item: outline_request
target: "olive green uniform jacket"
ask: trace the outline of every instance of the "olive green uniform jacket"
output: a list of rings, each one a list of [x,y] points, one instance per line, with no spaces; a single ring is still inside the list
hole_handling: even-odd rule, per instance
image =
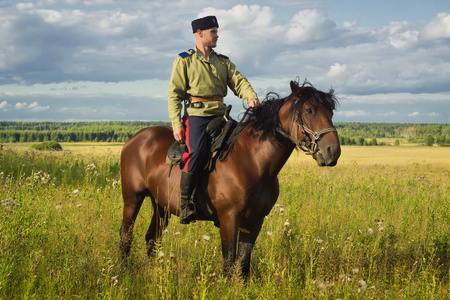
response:
[[[225,56],[212,51],[208,60],[199,52],[195,50],[190,50],[186,52],[180,53],[174,62],[169,86],[168,99],[168,103],[169,115],[174,129],[182,126],[181,116],[182,106],[182,102],[192,96],[205,98],[220,97],[227,97],[227,86],[233,91],[236,96],[248,102],[251,98],[257,98],[257,95],[245,77],[237,70],[235,65]],[[220,101],[210,101],[208,102],[202,102],[201,105],[191,105],[186,108],[185,115],[200,116],[211,116],[219,114],[224,114],[226,110],[226,105]]]

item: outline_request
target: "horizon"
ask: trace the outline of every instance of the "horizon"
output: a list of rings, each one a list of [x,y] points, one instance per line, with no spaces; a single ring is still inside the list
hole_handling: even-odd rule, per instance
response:
[[[133,122],[144,123],[155,123],[159,122],[168,123],[170,128],[171,126],[170,121],[160,120],[90,120],[68,121],[53,121],[49,120],[31,121],[25,121],[21,120],[17,121],[11,120],[0,120],[0,122],[13,123],[105,123],[109,122],[112,123],[117,122],[117,123],[121,122],[125,122],[129,123]],[[382,124],[405,125],[441,125],[446,126],[450,125],[449,123],[410,123],[404,122],[406,123],[394,122],[353,122],[355,121],[348,122],[344,122],[338,121],[333,123],[334,125],[339,124]]]

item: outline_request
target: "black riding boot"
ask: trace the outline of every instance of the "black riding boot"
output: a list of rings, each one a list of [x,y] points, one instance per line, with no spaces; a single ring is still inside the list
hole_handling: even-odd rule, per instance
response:
[[[180,218],[180,224],[189,224],[191,221],[195,221],[197,218],[195,207],[192,199],[193,197],[193,193],[196,187],[197,183],[197,175],[192,173],[182,172],[181,177],[180,186],[181,198],[180,207],[181,211]]]

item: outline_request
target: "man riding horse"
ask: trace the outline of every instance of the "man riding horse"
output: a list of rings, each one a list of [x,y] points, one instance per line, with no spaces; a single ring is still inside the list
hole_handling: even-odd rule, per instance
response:
[[[192,198],[198,180],[199,174],[205,166],[208,157],[209,147],[205,130],[207,125],[211,120],[219,115],[225,115],[226,107],[223,100],[227,93],[228,86],[236,96],[245,100],[251,108],[258,106],[259,101],[254,90],[247,80],[236,68],[229,58],[214,51],[213,48],[217,45],[219,25],[215,16],[208,16],[192,21],[191,25],[196,38],[196,48],[180,53],[174,62],[169,86],[168,99],[169,115],[172,125],[174,138],[178,141],[186,143],[180,164],[182,171],[180,185],[181,200],[180,207],[181,211],[180,222],[184,225],[196,220],[197,215]],[[181,114],[184,100],[188,101],[185,108],[183,118]]]

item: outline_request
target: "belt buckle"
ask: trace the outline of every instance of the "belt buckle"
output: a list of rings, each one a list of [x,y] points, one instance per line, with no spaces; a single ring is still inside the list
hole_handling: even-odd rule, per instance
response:
[[[195,109],[202,108],[204,107],[204,104],[201,102],[192,102],[190,105],[191,108],[197,108]]]

